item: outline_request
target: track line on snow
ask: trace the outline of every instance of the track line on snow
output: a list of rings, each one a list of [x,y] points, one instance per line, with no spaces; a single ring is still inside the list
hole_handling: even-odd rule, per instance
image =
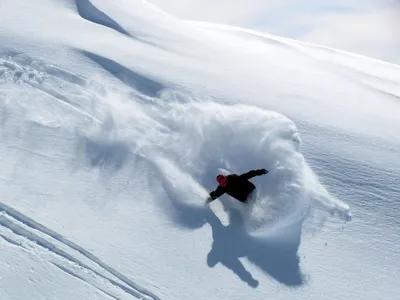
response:
[[[75,278],[89,285],[110,297],[117,300],[121,300],[102,288],[97,286],[84,278],[84,276],[82,276],[65,267],[60,264],[53,262],[49,262],[52,264],[56,267],[62,271]],[[0,237],[10,244],[18,247],[23,248],[27,251],[31,252],[32,250],[23,244],[23,243],[16,241],[11,238],[0,232]],[[4,221],[4,212],[2,217],[1,215],[0,218],[0,225],[5,225],[5,223],[9,223],[9,219],[8,221]],[[14,229],[14,231],[10,228],[8,226],[4,226],[4,227],[9,229],[10,230],[14,233],[16,233]],[[22,237],[27,238],[26,236],[20,235]],[[33,241],[31,240],[33,239],[28,239],[29,240]]]
[[[31,58],[21,53],[16,53],[4,52],[0,54],[0,65],[4,71],[8,70],[14,72],[19,72],[27,74],[29,79],[33,79],[39,82],[39,83],[49,75],[60,80],[60,81],[64,81],[82,88],[87,86],[87,82],[84,78],[69,71],[63,69],[59,67],[53,65],[49,65],[42,61]],[[15,73],[13,74],[9,73],[9,75],[15,75]]]
[[[42,157],[48,159],[54,159],[54,158],[48,155],[44,154],[41,153],[27,148],[15,145],[7,145],[7,149],[8,148],[19,150],[24,152],[28,152],[28,153]]]
[[[159,298],[154,294],[141,287],[125,276],[113,268],[109,266],[88,251],[65,238],[56,232],[49,229],[28,217],[6,205],[0,202],[0,212],[4,212],[0,217],[0,225],[7,228],[16,234],[24,237],[40,246],[69,261],[85,269],[106,280],[112,285],[121,289],[128,294],[140,299],[151,299],[158,300]],[[117,280],[112,279],[102,274],[98,271],[86,264],[60,248],[53,243],[28,230],[17,224],[19,222],[30,228],[37,231],[46,236],[50,237],[60,243],[69,248],[78,252],[90,261],[117,278]]]
[[[0,176],[0,180],[8,182],[10,182],[12,181],[8,178],[7,178]]]
[[[92,104],[90,101],[92,97],[87,90],[88,83],[84,78],[69,71],[56,66],[47,64],[43,61],[33,59],[25,55],[16,53],[0,53],[0,82],[4,82],[23,83],[38,91],[59,101],[64,106],[96,122],[102,122],[91,114],[92,108]],[[10,100],[8,98],[4,105]]]
[[[11,244],[15,246],[22,247],[20,243],[15,241],[1,233],[0,232],[0,237],[1,237],[6,241]]]
[[[116,297],[110,293],[92,284],[86,280],[81,276],[71,271],[59,264],[52,262],[53,265],[69,275],[75,278],[84,282],[85,283],[90,285],[96,289],[100,291],[106,295],[114,299],[118,300],[120,299]]]
[[[44,71],[48,74],[61,79],[70,83],[75,84],[79,86],[84,88],[86,85],[86,80],[79,76],[55,66],[50,65],[44,67]]]
[[[32,82],[24,80],[24,84],[25,83],[29,85],[33,88],[38,90],[58,100],[64,105],[89,118],[95,121],[99,121],[98,119],[79,108],[74,105],[72,101],[71,101],[65,96],[61,94],[56,91],[42,85]]]

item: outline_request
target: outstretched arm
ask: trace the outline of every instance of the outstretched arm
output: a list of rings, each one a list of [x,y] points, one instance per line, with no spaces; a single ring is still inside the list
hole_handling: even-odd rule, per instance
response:
[[[268,170],[264,169],[259,169],[257,170],[252,170],[246,173],[239,175],[242,177],[247,178],[245,179],[250,179],[256,176],[260,176],[268,173]]]
[[[207,202],[210,202],[220,197],[221,196],[225,193],[225,189],[223,187],[219,186],[218,186],[216,190],[211,192],[210,191],[210,196],[207,200]]]

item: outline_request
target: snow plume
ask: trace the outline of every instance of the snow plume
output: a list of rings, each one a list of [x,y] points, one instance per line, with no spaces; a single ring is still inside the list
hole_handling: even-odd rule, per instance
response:
[[[301,231],[302,223],[313,209],[338,213],[342,217],[348,216],[348,208],[343,202],[335,199],[326,191],[308,166],[300,151],[301,144],[300,135],[294,123],[281,114],[246,105],[226,105],[222,99],[209,99],[171,90],[165,90],[155,98],[143,95],[135,95],[129,100],[108,99],[113,113],[113,127],[123,123],[123,131],[127,136],[123,138],[132,142],[136,154],[146,159],[155,168],[151,180],[151,189],[160,193],[156,198],[163,210],[180,226],[194,229],[203,226],[206,221],[204,215],[207,211],[204,202],[210,191],[216,188],[215,178],[218,172],[243,173],[251,169],[267,168],[270,174],[252,179],[257,187],[257,201],[250,209],[228,196],[224,196],[210,205],[213,209],[222,203],[226,211],[237,210],[241,211],[247,230],[252,234],[278,238],[289,237],[294,232],[296,236]],[[321,214],[313,213],[314,217],[320,218]],[[162,188],[158,189],[160,181]]]
[[[185,92],[169,89],[158,82],[135,72],[126,70],[115,63],[89,53],[84,54],[104,67],[112,74],[125,74],[121,79],[130,86],[141,86],[139,90],[124,90],[118,85],[107,88],[102,78],[95,78],[101,85],[95,84],[62,70],[37,63],[48,75],[43,83],[37,85],[34,80],[40,73],[30,65],[22,65],[22,78],[28,90],[33,87],[66,103],[63,107],[85,117],[76,130],[78,137],[78,153],[85,153],[80,158],[91,166],[116,171],[130,158],[141,159],[149,164],[147,171],[152,178],[150,190],[162,192],[157,199],[164,211],[181,225],[195,229],[205,224],[203,202],[216,186],[215,178],[218,172],[243,173],[251,169],[267,168],[270,174],[252,179],[257,187],[257,201],[251,210],[243,208],[241,204],[227,196],[220,197],[225,210],[238,209],[243,213],[247,228],[251,233],[272,236],[281,236],[285,233],[298,232],[304,219],[312,214],[319,224],[323,212],[335,213],[344,218],[349,217],[348,207],[342,202],[329,195],[305,161],[300,149],[301,145],[300,135],[294,123],[281,114],[244,104],[226,104],[224,99],[210,99],[203,96],[193,96]],[[49,124],[73,126],[74,120],[65,120],[67,115],[62,109],[57,120],[53,110],[52,120],[47,115],[47,109],[34,114],[38,108],[34,109],[29,102],[30,96],[19,96],[18,105],[23,106],[37,122]],[[72,91],[66,95],[52,89],[51,83],[56,80]],[[73,95],[82,93],[81,86],[85,86],[84,99]],[[34,78],[23,78],[30,72]],[[211,207],[219,207],[219,199]],[[157,189],[162,182],[162,189]]]

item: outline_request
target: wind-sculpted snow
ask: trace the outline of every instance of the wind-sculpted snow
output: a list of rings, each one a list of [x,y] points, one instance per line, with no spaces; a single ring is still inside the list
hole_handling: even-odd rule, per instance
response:
[[[103,68],[125,84],[138,92],[150,97],[154,97],[164,89],[165,87],[160,83],[136,72],[121,65],[111,60],[89,52],[83,51],[83,54],[98,64]]]
[[[75,0],[76,4],[76,7],[78,12],[81,17],[95,23],[109,27],[121,33],[129,36],[129,33],[125,30],[115,21],[104,13],[98,9],[92,4],[90,0]]]

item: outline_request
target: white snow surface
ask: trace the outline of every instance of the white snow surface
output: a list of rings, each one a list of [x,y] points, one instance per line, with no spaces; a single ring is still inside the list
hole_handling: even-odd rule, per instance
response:
[[[397,299],[400,279],[400,221],[399,187],[400,169],[400,67],[354,54],[228,26],[182,21],[141,0],[3,0],[0,4],[0,235],[0,299],[337,299]],[[269,169],[269,174],[252,179],[258,190],[257,200],[253,207],[245,206],[226,195],[206,206],[207,193],[216,188],[215,176],[220,172],[241,173],[260,168]]]

